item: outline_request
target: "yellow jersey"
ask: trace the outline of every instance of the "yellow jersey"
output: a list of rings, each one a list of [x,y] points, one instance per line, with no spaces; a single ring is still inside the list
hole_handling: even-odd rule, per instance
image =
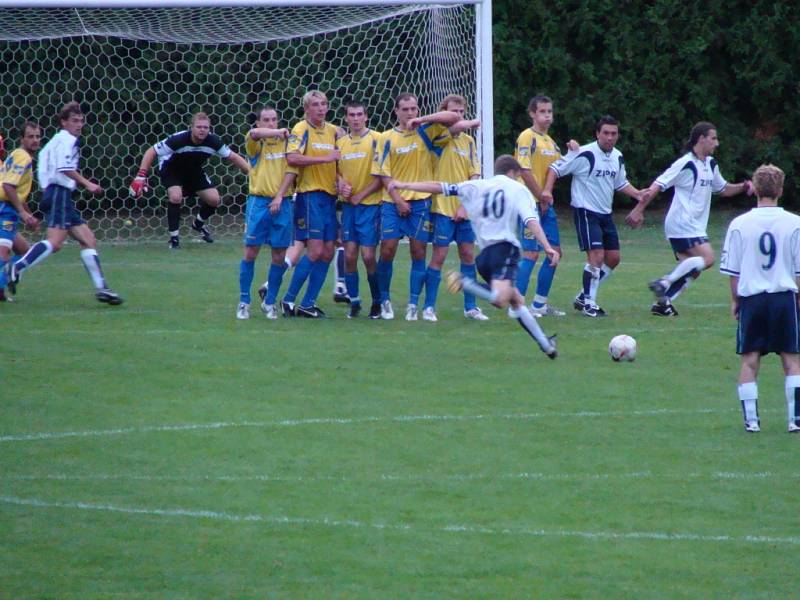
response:
[[[413,130],[402,130],[394,128],[383,133],[375,167],[375,174],[406,182],[421,182],[433,180],[434,168],[434,150],[437,145],[442,145],[450,135],[446,126],[436,123],[423,125]],[[398,191],[404,200],[411,201],[429,198],[431,194],[406,190]],[[392,202],[388,194],[384,194],[383,201]]]
[[[368,128],[362,136],[355,136],[348,134],[342,137],[336,142],[341,154],[338,166],[340,175],[352,186],[352,193],[357,194],[373,181],[373,163],[381,136]],[[382,193],[380,189],[362,200],[361,205],[371,205],[380,204],[382,197]]]
[[[527,128],[518,136],[514,156],[520,164],[522,168],[530,170],[533,177],[540,187],[544,186],[549,166],[561,157],[558,147],[549,135],[536,132],[531,128]]]
[[[269,137],[254,140],[248,131],[245,143],[245,151],[251,167],[249,178],[249,194],[270,197],[275,196],[287,171],[286,155],[287,141],[279,138]],[[285,193],[291,195],[291,189]]]
[[[337,127],[325,121],[320,127],[316,127],[306,120],[299,122],[292,128],[287,147],[287,154],[297,153],[312,157],[323,156],[335,150]],[[336,160],[332,162],[307,166],[300,168],[296,184],[297,192],[323,191],[335,196],[337,192],[336,187]]]
[[[434,180],[451,183],[459,183],[467,180],[475,176],[480,176],[480,166],[478,158],[476,144],[473,138],[464,132],[450,137],[444,145],[437,147],[437,158]],[[460,204],[457,196],[447,196],[437,193],[433,198],[431,212],[454,217]]]
[[[22,148],[16,148],[5,160],[0,169],[0,201],[5,202],[9,201],[2,184],[9,184],[16,187],[17,196],[21,202],[25,202],[31,191],[33,178],[32,175],[32,168],[33,160],[30,154]]]

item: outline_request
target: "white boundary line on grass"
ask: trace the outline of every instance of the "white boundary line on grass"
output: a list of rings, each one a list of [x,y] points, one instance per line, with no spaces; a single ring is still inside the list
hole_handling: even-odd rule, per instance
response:
[[[726,534],[706,535],[692,533],[635,531],[627,532],[553,530],[539,529],[490,527],[468,524],[452,524],[427,527],[418,527],[402,523],[369,522],[347,519],[289,517],[280,515],[238,514],[208,510],[192,510],[180,508],[155,508],[129,507],[81,502],[51,502],[33,498],[22,498],[10,496],[0,496],[0,502],[12,505],[42,508],[54,508],[90,511],[99,511],[138,515],[208,519],[232,522],[254,522],[281,525],[340,527],[384,530],[456,533],[568,538],[580,538],[598,540],[692,541],[699,542],[800,545],[800,537],[789,536],[783,537],[756,535],[735,536]]]
[[[461,473],[426,475],[412,475],[385,473],[355,477],[340,475],[285,476],[265,474],[244,476],[228,475],[153,475],[129,473],[101,474],[40,474],[0,475],[0,481],[121,481],[231,483],[240,482],[285,483],[311,483],[333,481],[346,483],[363,482],[395,482],[399,483],[459,481],[499,480],[562,481],[603,481],[619,479],[630,480],[656,479],[661,480],[764,480],[774,478],[779,478],[791,480],[800,478],[800,474],[782,474],[770,472],[728,472],[656,473],[649,471],[617,473],[559,473],[525,472],[500,474],[488,473]]]
[[[591,411],[535,413],[478,414],[472,415],[411,415],[352,417],[330,417],[299,419],[289,419],[274,421],[246,421],[144,426],[140,427],[126,427],[113,429],[33,433],[29,434],[10,434],[0,436],[0,442],[12,442],[46,440],[79,437],[98,437],[142,433],[170,432],[235,428],[270,428],[293,427],[311,425],[354,425],[391,422],[398,423],[429,422],[456,422],[490,420],[528,420],[552,418],[642,417],[654,417],[666,415],[726,413],[740,410],[733,406],[729,409],[716,409],[708,408],[687,410],[669,409],[657,409],[634,411]]]

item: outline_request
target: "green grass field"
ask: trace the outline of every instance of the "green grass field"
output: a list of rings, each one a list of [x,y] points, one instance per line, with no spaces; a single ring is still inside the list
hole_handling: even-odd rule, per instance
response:
[[[606,319],[587,319],[570,309],[583,265],[568,217],[561,218],[565,253],[550,299],[570,314],[541,321],[548,333],[558,332],[560,357],[548,361],[515,322],[489,307],[485,324],[462,319],[460,297],[441,292],[438,324],[402,321],[407,291],[408,251],[401,246],[393,284],[397,321],[348,320],[325,287],[326,320],[264,320],[254,303],[252,320],[237,322],[239,240],[168,252],[165,244],[105,246],[100,251],[110,283],[128,300],[121,308],[97,304],[73,244],[25,276],[15,303],[0,304],[2,419],[0,426],[0,598],[72,599],[143,598],[791,598],[798,592],[793,573],[800,551],[797,511],[797,438],[786,433],[783,379],[776,356],[767,357],[760,379],[762,434],[745,434],[736,392],[735,323],[728,314],[728,282],[714,267],[678,299],[679,318],[653,318],[646,282],[674,265],[656,212],[644,230],[621,228],[624,262],[599,293]],[[636,363],[614,364],[605,351],[609,339],[620,332],[634,335],[640,344]],[[710,234],[718,251],[731,213],[715,215]],[[266,253],[258,260],[258,281],[266,268]]]

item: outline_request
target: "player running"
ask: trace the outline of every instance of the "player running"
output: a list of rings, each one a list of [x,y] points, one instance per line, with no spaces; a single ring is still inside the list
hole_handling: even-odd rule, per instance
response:
[[[516,180],[521,175],[521,166],[511,155],[501,155],[494,163],[495,176],[488,179],[468,181],[456,184],[441,182],[392,182],[389,187],[427,193],[437,192],[458,197],[472,224],[478,244],[482,249],[476,260],[477,269],[482,278],[489,284],[488,288],[457,272],[447,274],[448,288],[452,291],[464,290],[488,301],[500,309],[511,304],[511,314],[537,343],[542,351],[553,360],[557,355],[555,336],[548,337],[525,305],[525,300],[515,285],[521,246],[517,238],[518,223],[521,219],[552,262],[557,264],[559,255],[549,243],[539,223],[533,196],[527,188]]]
[[[741,355],[738,394],[742,406],[746,432],[760,432],[757,379],[762,355],[773,352],[780,354],[785,377],[788,432],[800,432],[800,311],[798,307],[798,285],[800,281],[800,217],[776,206],[783,191],[784,172],[772,165],[762,165],[752,174],[757,200],[757,207],[731,221],[726,235],[721,258],[720,271],[729,276],[732,301],[731,313],[738,320],[736,353]]]
[[[651,282],[648,286],[657,298],[651,309],[651,313],[658,316],[678,316],[672,302],[703,271],[714,265],[714,252],[709,241],[707,230],[712,193],[725,197],[733,196],[743,192],[752,193],[750,181],[737,184],[729,184],[721,175],[717,161],[712,157],[719,144],[716,128],[711,122],[700,122],[693,127],[685,147],[685,154],[679,158],[644,191],[640,200],[626,218],[626,222],[633,228],[640,227],[644,220],[644,210],[653,198],[670,187],[674,187],[674,195],[664,223],[665,234],[679,263],[671,272]]]
[[[215,155],[233,164],[245,173],[249,173],[249,165],[245,159],[225,145],[219,136],[211,132],[211,120],[205,112],[199,112],[193,115],[190,129],[172,135],[146,150],[136,176],[130,186],[130,192],[133,197],[139,197],[147,188],[147,175],[154,160],[158,157],[161,183],[167,190],[168,199],[167,214],[170,249],[180,249],[180,215],[183,198],[197,194],[200,200],[200,207],[190,227],[207,243],[213,243],[213,238],[207,224],[208,219],[214,214],[221,203],[221,198],[214,182],[204,171],[203,166],[210,156]]]
[[[73,194],[79,184],[95,196],[103,193],[103,187],[85,177],[79,172],[80,150],[80,138],[85,122],[83,113],[78,102],[73,101],[65,105],[59,113],[58,118],[62,128],[44,147],[39,154],[37,175],[43,194],[39,209],[45,213],[47,225],[46,240],[35,243],[17,263],[8,262],[5,267],[8,289],[13,294],[23,272],[46,259],[51,254],[59,251],[69,235],[81,245],[80,257],[96,289],[95,297],[98,301],[112,305],[123,304],[123,299],[107,286],[96,248],[95,234],[83,220],[74,205]]]

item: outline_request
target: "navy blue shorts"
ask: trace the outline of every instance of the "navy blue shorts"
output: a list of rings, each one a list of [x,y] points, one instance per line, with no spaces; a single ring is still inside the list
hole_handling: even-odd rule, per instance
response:
[[[543,215],[541,212],[540,207],[537,203],[537,212],[540,217],[539,223],[542,228],[546,238],[551,246],[560,246],[560,236],[556,214],[552,205],[550,205]],[[541,246],[524,224],[520,219],[519,229],[519,238],[521,242],[523,251],[536,252],[540,252],[543,250]]]
[[[469,243],[474,243],[476,238],[469,219],[456,222],[452,217],[437,213],[431,213],[431,217],[434,232],[433,239],[434,246],[448,246],[452,241],[458,244]]]
[[[610,250],[620,250],[618,233],[611,214],[598,213],[582,208],[573,207],[574,221],[578,238],[580,250],[586,252],[597,249]]]
[[[45,189],[39,208],[44,214],[48,227],[63,229],[67,230],[73,227],[84,224],[83,220],[75,207],[72,197],[73,190],[56,184],[51,184]]]
[[[681,259],[677,255],[687,253],[689,249],[695,246],[704,244],[709,242],[709,239],[706,235],[701,237],[679,238],[668,238],[677,261]]]
[[[491,283],[492,280],[505,280],[516,281],[520,252],[519,248],[508,242],[500,242],[488,246],[480,252],[476,259],[476,267],[478,272],[487,283]]]
[[[270,212],[269,207],[273,199],[267,196],[249,195],[247,199],[246,212],[246,227],[244,239],[244,246],[258,246],[269,244],[272,248],[279,249],[287,248],[292,243],[292,204],[290,198],[284,198],[281,204],[279,212],[273,216]]]
[[[769,353],[800,353],[800,334],[797,293],[787,291],[776,293],[765,293],[739,298],[739,323],[737,331],[737,354],[758,352],[762,355]]]

